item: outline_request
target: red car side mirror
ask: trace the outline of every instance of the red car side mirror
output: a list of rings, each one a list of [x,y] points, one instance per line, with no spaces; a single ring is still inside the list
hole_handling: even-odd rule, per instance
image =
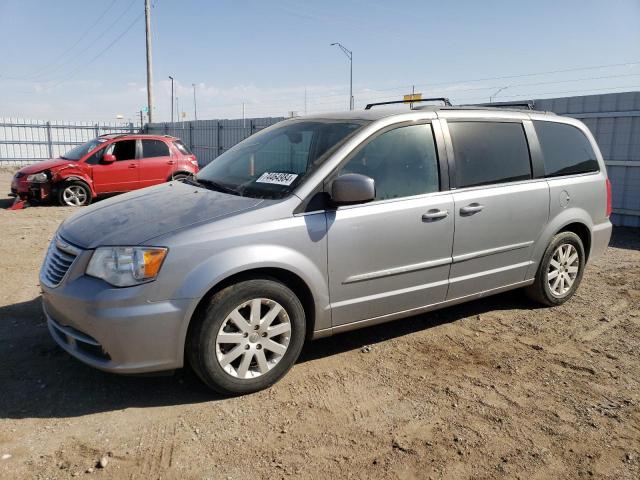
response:
[[[102,157],[102,162],[108,164],[110,164],[116,161],[117,160],[114,154],[105,153]]]

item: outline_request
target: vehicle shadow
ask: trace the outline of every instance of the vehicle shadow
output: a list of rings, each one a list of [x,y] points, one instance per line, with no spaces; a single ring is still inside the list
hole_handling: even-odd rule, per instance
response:
[[[101,372],[78,362],[57,346],[50,337],[40,308],[40,297],[26,302],[0,307],[0,366],[0,382],[3,392],[0,396],[0,418],[65,418],[135,407],[169,406],[218,401],[225,398],[209,391],[189,368],[179,370],[172,375],[156,376],[123,376]],[[329,356],[396,338],[492,310],[536,307],[517,291],[504,294],[430,313],[306,343],[298,365]]]
[[[640,228],[628,227],[613,227],[612,236],[609,245],[610,247],[636,250],[640,250]]]

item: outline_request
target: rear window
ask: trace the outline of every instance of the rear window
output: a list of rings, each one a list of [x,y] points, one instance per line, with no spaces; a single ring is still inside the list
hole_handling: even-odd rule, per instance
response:
[[[170,156],[168,145],[164,142],[160,140],[142,140],[143,158],[162,157]]]
[[[449,127],[455,158],[455,173],[457,187],[468,187],[530,179],[532,175],[528,146],[522,124],[514,122],[458,122],[450,121]]]
[[[582,131],[571,125],[555,122],[533,121],[534,126],[541,146],[546,176],[555,176],[594,172],[599,170],[598,164],[595,153],[589,141]]]
[[[192,154],[188,148],[184,145],[182,141],[178,140],[177,140],[173,142],[175,147],[177,148],[179,152],[185,155],[192,155]]]

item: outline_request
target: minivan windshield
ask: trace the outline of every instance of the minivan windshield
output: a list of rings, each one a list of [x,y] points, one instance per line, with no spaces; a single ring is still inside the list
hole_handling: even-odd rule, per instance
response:
[[[77,146],[59,157],[66,160],[72,160],[76,161],[81,159],[99,145],[107,140],[97,138]]]
[[[283,198],[291,193],[313,169],[317,168],[331,153],[369,122],[361,120],[351,119],[347,120],[289,120],[251,136],[221,155],[197,174],[194,180],[204,187],[242,196],[258,198]]]

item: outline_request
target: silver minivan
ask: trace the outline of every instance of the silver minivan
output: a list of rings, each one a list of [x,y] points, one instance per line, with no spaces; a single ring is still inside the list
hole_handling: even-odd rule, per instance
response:
[[[66,351],[87,364],[109,372],[138,373],[177,369],[188,362],[207,386],[226,394],[248,393],[270,386],[292,368],[306,340],[398,319],[512,289],[523,288],[536,300],[552,307],[568,300],[578,288],[587,262],[602,253],[610,240],[611,191],[602,157],[590,131],[580,121],[547,113],[512,109],[415,106],[411,109],[391,110],[386,107],[289,119],[259,132],[222,154],[194,177],[125,194],[87,207],[62,223],[50,245],[40,275],[44,311],[52,337]]]

